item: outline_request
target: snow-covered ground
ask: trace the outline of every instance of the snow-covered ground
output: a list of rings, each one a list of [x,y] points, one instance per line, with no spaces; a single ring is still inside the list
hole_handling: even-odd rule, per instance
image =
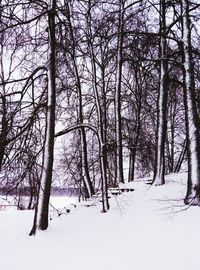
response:
[[[44,232],[38,232],[34,238],[28,236],[32,223],[33,211],[20,211],[12,210],[0,212],[0,269],[15,270],[56,270],[81,270],[135,270],[200,270],[199,246],[200,234],[200,207],[187,207],[182,204],[186,189],[186,174],[168,176],[166,185],[158,187],[153,187],[141,182],[132,183],[136,191],[124,193],[110,199],[111,209],[108,213],[101,213],[101,204],[95,199],[88,208],[86,203],[75,208],[71,205],[71,211],[68,215],[63,214],[58,217],[55,210],[51,214],[49,229]],[[67,205],[67,200],[60,198],[52,198],[52,204],[64,212],[63,206]]]

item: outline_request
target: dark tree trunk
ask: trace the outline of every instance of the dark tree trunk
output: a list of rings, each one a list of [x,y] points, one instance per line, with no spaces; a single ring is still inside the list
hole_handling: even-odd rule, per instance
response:
[[[82,124],[84,120],[83,113],[82,91],[82,88],[76,58],[76,52],[75,45],[76,47],[74,33],[71,21],[71,15],[70,8],[68,2],[66,2],[67,13],[67,17],[69,25],[70,33],[72,44],[72,49],[71,53],[73,65],[74,73],[76,81],[78,98],[78,124]],[[81,168],[82,166],[81,172],[84,185],[86,192],[86,197],[89,198],[93,195],[94,195],[94,189],[91,180],[89,172],[88,163],[88,158],[87,143],[85,130],[86,129],[82,128],[79,134],[80,134],[81,142],[81,156],[80,154],[81,160]]]
[[[101,169],[102,197],[103,212],[104,212],[108,211],[109,207],[107,184],[107,159],[106,155],[107,155],[106,147],[105,132],[104,128],[105,128],[103,120],[104,120],[104,116],[102,110],[98,89],[96,64],[94,50],[92,41],[91,24],[91,1],[89,0],[88,3],[87,25],[88,37],[88,44],[90,55],[91,60],[92,76],[92,81],[95,99],[96,109],[97,109],[98,129],[98,135],[100,142],[100,159]]]
[[[1,171],[2,165],[6,147],[6,140],[7,136],[8,124],[6,117],[7,117],[6,100],[5,96],[2,94],[0,97],[2,101],[2,118],[1,123],[0,140],[0,173]]]
[[[132,146],[131,147],[129,155],[129,171],[128,178],[128,182],[130,182],[134,181],[135,166],[136,154],[136,150],[134,145]]]
[[[136,116],[135,135],[134,142],[131,142],[130,152],[129,165],[129,175],[128,180],[129,182],[134,181],[135,167],[136,158],[138,145],[140,136],[141,126],[141,119],[142,101],[142,87],[141,76],[141,72],[138,72],[137,67],[135,71],[136,89],[135,88],[136,94],[136,108],[137,106]]]
[[[183,145],[182,150],[179,157],[176,165],[174,171],[176,173],[180,171],[182,163],[183,163],[187,150],[188,146],[187,148],[187,140],[185,140]]]
[[[117,145],[116,154],[116,174],[117,182],[120,183],[124,183],[123,162],[123,155],[122,138],[122,134],[121,105],[121,94],[122,74],[122,64],[123,60],[122,57],[123,49],[123,45],[124,17],[124,0],[120,0],[119,20],[118,37],[117,59],[116,83],[115,104],[116,127],[116,147]]]

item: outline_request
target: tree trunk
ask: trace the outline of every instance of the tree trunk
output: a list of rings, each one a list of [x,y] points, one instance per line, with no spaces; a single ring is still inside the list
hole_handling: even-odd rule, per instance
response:
[[[187,150],[188,146],[187,148],[187,140],[185,140],[183,146],[182,145],[182,150],[179,157],[176,165],[174,171],[174,173],[176,173],[180,171],[182,163],[183,163]]]
[[[141,73],[139,69],[139,73],[136,67],[135,74],[135,78],[136,84],[135,88],[136,94],[136,101],[135,101],[137,106],[136,115],[135,135],[134,141],[134,142],[135,143],[131,142],[130,152],[129,167],[129,173],[128,182],[134,181],[135,170],[135,166],[137,150],[140,136],[141,126],[141,119],[142,101],[142,90]]]
[[[165,172],[165,145],[167,129],[167,70],[166,47],[166,38],[162,35],[164,35],[166,30],[165,9],[166,8],[165,4],[165,0],[164,0],[160,2],[160,11],[161,15],[160,30],[161,35],[160,40],[160,56],[161,60],[160,67],[160,85],[158,101],[158,117],[157,136],[156,140],[157,142],[156,155],[156,159],[153,184],[156,185],[161,185],[165,183],[165,178],[164,180]]]
[[[2,116],[1,123],[0,140],[0,173],[1,171],[1,170],[3,162],[6,146],[7,131],[8,127],[8,123],[6,117],[7,117],[6,100],[5,96],[2,93],[2,96],[0,97],[2,101]]]
[[[166,140],[167,146],[166,146],[168,154],[168,169],[169,173],[173,173],[174,171],[174,167],[175,163],[174,160],[175,142],[175,124],[176,106],[177,106],[176,103],[177,102],[176,100],[174,106],[172,100],[171,102],[169,111],[171,112],[169,114],[170,128],[169,132],[166,136],[167,139]],[[168,135],[170,132],[170,138],[168,138]]]
[[[117,146],[116,153],[117,154],[116,161],[116,174],[117,182],[120,183],[124,183],[123,162],[123,156],[122,137],[121,116],[121,93],[122,73],[122,64],[123,40],[124,20],[124,0],[120,0],[119,20],[118,37],[117,59],[116,83],[115,104],[116,127],[116,148]]]
[[[134,181],[135,166],[136,152],[135,146],[134,145],[132,146],[131,147],[129,155],[129,171],[128,178],[128,182],[130,182]]]
[[[102,191],[102,198],[103,212],[107,212],[109,208],[108,196],[107,185],[107,167],[106,160],[107,162],[106,153],[106,142],[104,137],[105,133],[104,130],[103,115],[97,85],[97,73],[95,59],[94,51],[92,42],[91,23],[91,1],[89,0],[88,3],[87,25],[88,37],[88,43],[91,60],[92,76],[92,81],[95,99],[96,109],[97,109],[98,127],[98,135],[100,142],[100,154],[101,174],[101,178],[102,178],[101,182],[102,186],[101,185]]]
[[[0,95],[0,102],[1,106],[0,109],[1,115],[0,119],[1,119],[0,138],[0,171],[1,173],[2,166],[6,148],[6,141],[8,133],[8,129],[7,110],[7,102],[5,94],[6,93],[5,86],[4,81],[5,83],[4,74],[4,61],[3,57],[4,53],[4,48],[3,44],[1,44],[0,49],[0,67],[1,71],[0,75],[1,83],[2,83]],[[0,17],[1,19],[1,15]]]
[[[184,98],[186,117],[186,127],[188,162],[188,182],[187,191],[185,199],[186,204],[196,205],[200,205],[200,137],[198,127],[198,120],[196,103],[195,84],[194,77],[193,62],[191,40],[191,27],[189,9],[189,0],[182,0],[182,8],[183,30],[183,49],[184,79],[185,83],[184,92]]]
[[[132,145],[131,145],[129,161],[129,173],[128,182],[130,182],[134,181],[135,169],[136,156],[138,143],[139,142],[140,130],[140,123],[137,123],[136,131],[136,135],[134,144]],[[139,116],[140,118],[140,114],[139,112]]]
[[[34,235],[37,229],[44,230],[48,229],[49,202],[51,189],[52,178],[54,146],[55,121],[55,104],[56,100],[55,91],[56,91],[55,78],[56,69],[55,64],[55,48],[56,44],[55,31],[55,18],[56,0],[52,0],[51,8],[48,13],[49,36],[50,52],[49,56],[48,79],[48,94],[46,124],[46,129],[44,151],[43,162],[43,166],[40,185],[39,189],[39,193],[37,205],[35,213],[34,223],[30,235]]]
[[[74,73],[76,81],[78,97],[78,124],[82,124],[84,119],[83,118],[83,113],[82,94],[82,90],[81,83],[79,75],[77,62],[76,60],[76,56],[75,41],[73,29],[71,21],[71,15],[70,8],[68,2],[66,4],[67,11],[67,15],[69,26],[72,43],[72,50],[71,54],[72,58]],[[91,180],[88,167],[88,159],[87,144],[85,130],[83,127],[80,132],[81,144],[81,157],[82,177],[86,191],[86,197],[89,198],[93,195],[94,195],[94,189]]]

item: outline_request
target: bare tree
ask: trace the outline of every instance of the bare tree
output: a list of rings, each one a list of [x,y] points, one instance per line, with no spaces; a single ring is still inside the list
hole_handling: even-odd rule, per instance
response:
[[[199,144],[200,140],[198,120],[197,112],[196,99],[195,88],[194,71],[194,67],[192,51],[191,36],[191,27],[190,6],[190,2],[187,0],[182,0],[181,5],[182,9],[183,31],[183,53],[184,75],[185,86],[184,89],[184,99],[186,114],[186,128],[187,142],[188,152],[187,150],[188,158],[188,182],[187,193],[185,199],[185,204],[200,205],[200,146]]]
[[[119,3],[119,19],[118,34],[117,55],[117,61],[116,80],[116,84],[115,103],[115,107],[116,127],[116,144],[117,148],[116,155],[116,174],[117,182],[120,183],[120,182],[124,183],[123,161],[123,155],[122,138],[121,109],[121,94],[122,74],[122,65],[123,61],[122,56],[123,51],[124,23],[125,2],[124,0],[120,0]]]
[[[70,53],[72,61],[73,71],[74,69],[74,75],[76,82],[77,93],[78,109],[78,119],[77,124],[83,124],[84,119],[83,112],[83,105],[82,88],[78,67],[77,60],[76,43],[73,26],[72,23],[71,13],[69,3],[65,0],[66,11],[64,15],[67,17],[68,23],[71,42],[71,48]],[[90,197],[94,194],[94,190],[90,177],[88,165],[88,153],[87,148],[86,133],[83,127],[80,131],[80,138],[81,144],[80,142],[81,148],[80,156],[81,160],[81,177],[83,180],[86,192],[86,197]]]
[[[107,169],[106,162],[107,162],[106,157],[106,143],[104,135],[104,128],[102,109],[100,101],[98,89],[97,84],[97,71],[95,57],[94,50],[92,42],[92,38],[91,17],[91,2],[92,1],[88,0],[88,4],[87,21],[87,37],[89,52],[91,60],[92,74],[92,83],[94,92],[96,109],[97,109],[98,126],[98,130],[100,142],[100,150],[101,152],[100,157],[101,167],[102,187],[102,193],[103,207],[103,211],[106,212],[109,208],[108,198],[107,181],[107,172],[106,167]]]
[[[34,235],[37,229],[46,230],[48,226],[49,204],[52,180],[52,176],[54,153],[54,144],[55,122],[55,115],[56,93],[56,47],[55,24],[56,0],[52,0],[50,8],[48,12],[48,17],[49,39],[49,49],[48,76],[48,99],[47,104],[46,127],[45,142],[44,149],[43,166],[40,185],[39,188],[38,200],[35,215],[33,227],[29,235]]]
[[[154,185],[160,185],[164,184],[165,180],[164,181],[165,171],[165,147],[167,127],[167,71],[167,67],[166,44],[166,40],[165,36],[166,28],[166,4],[165,0],[161,0],[163,1],[160,1],[160,36],[161,34],[160,41],[160,82],[158,102],[158,111],[157,134],[157,140],[156,155],[156,159],[154,175],[154,179],[153,181]]]

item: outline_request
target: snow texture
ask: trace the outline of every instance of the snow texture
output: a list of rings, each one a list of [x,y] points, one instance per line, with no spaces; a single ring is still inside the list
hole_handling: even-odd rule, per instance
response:
[[[51,211],[51,222],[48,230],[43,232],[39,231],[35,237],[28,237],[32,225],[33,211],[0,210],[0,237],[1,241],[0,250],[1,257],[0,264],[0,269],[17,270],[39,270],[46,269],[50,270],[59,269],[80,270],[120,269],[129,270],[198,270],[200,266],[199,246],[200,232],[200,208],[195,206],[188,208],[182,204],[186,189],[186,174],[181,174],[166,176],[166,185],[156,187],[148,185],[143,181],[128,184],[125,186],[134,187],[134,192],[125,192],[118,196],[114,196],[110,199],[111,209],[108,213],[100,213],[101,207],[98,197],[76,207],[72,204],[67,206],[67,198],[52,198],[52,204],[63,212],[70,207],[72,212],[58,216],[55,211]]]

